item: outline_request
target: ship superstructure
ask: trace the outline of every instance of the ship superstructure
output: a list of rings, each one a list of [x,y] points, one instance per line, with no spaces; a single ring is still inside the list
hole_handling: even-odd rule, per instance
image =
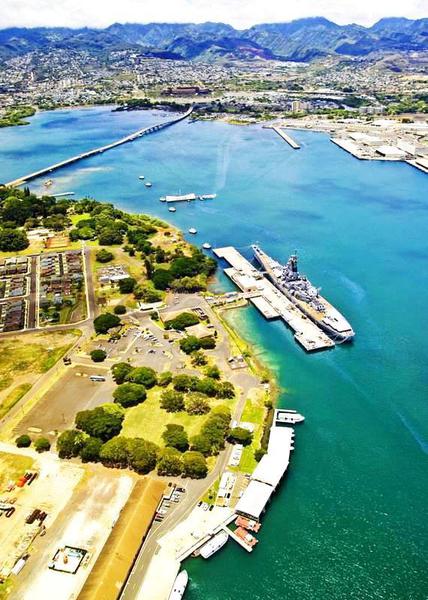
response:
[[[298,259],[297,254],[291,255],[287,263],[283,265],[266,254],[259,246],[253,245],[254,256],[274,285],[288,298],[309,318],[322,329],[335,341],[351,341],[355,334],[351,326],[342,314],[320,295],[319,290],[303,275],[298,271]]]

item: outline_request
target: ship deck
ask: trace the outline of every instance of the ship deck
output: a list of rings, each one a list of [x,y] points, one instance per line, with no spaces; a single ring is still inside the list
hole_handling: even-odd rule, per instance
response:
[[[281,318],[293,330],[296,341],[308,352],[330,348],[334,346],[334,342],[309,319],[283,294],[265,277],[254,267],[233,247],[225,247],[212,250],[216,256],[225,260],[232,266],[224,271],[236,285],[244,292],[253,293],[249,299],[258,310],[268,319]]]

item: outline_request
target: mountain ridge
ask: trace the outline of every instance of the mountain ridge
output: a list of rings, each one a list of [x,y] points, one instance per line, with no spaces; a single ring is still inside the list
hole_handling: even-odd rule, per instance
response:
[[[224,23],[207,22],[198,24],[192,23],[115,23],[105,28],[89,28],[46,27],[26,28],[17,27],[0,29],[0,60],[22,55],[32,51],[64,48],[72,50],[85,50],[91,53],[106,53],[116,50],[132,49],[151,55],[163,55],[186,60],[195,60],[223,58],[248,59],[272,59],[305,62],[327,55],[366,56],[372,52],[409,51],[428,50],[428,18],[414,20],[401,17],[386,17],[369,27],[356,24],[340,25],[323,17],[310,17],[282,23],[263,23],[241,30]]]

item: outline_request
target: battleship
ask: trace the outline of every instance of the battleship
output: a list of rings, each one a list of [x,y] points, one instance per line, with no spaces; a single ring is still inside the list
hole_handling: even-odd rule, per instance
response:
[[[277,289],[281,292],[291,301],[310,319],[335,341],[342,342],[351,341],[355,334],[350,324],[337,309],[332,306],[326,299],[321,296],[318,289],[303,275],[298,271],[298,258],[296,254],[291,255],[287,263],[283,265],[271,258],[258,246],[252,245],[255,258]]]

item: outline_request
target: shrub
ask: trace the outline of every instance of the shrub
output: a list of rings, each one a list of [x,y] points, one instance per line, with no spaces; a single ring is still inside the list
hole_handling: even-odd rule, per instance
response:
[[[135,287],[136,283],[137,283],[135,279],[131,277],[127,277],[127,278],[120,279],[118,282],[118,286],[121,293],[124,294],[132,293]]]
[[[90,436],[93,437],[99,438],[105,442],[106,441],[119,434],[124,416],[123,412],[118,409],[115,413],[111,410],[106,410],[104,407],[100,406],[90,410],[79,411],[76,415],[75,422],[77,429],[82,430]]]
[[[174,424],[167,424],[166,428],[162,434],[162,437],[167,447],[172,447],[182,452],[186,451],[189,447],[188,438],[187,434],[182,425]]]
[[[166,387],[171,383],[173,379],[173,375],[169,370],[165,372],[158,375],[158,385],[162,387]]]
[[[120,318],[116,315],[107,312],[98,316],[94,320],[94,327],[97,334],[104,334],[108,332],[112,328],[119,326],[121,323]]]
[[[128,374],[125,379],[130,382],[140,384],[144,386],[149,389],[156,385],[157,381],[157,375],[153,368],[146,367],[138,367],[132,369]]]
[[[206,336],[208,337],[204,337],[199,340],[200,348],[205,349],[211,349],[215,348],[216,344],[215,339],[211,336]]]
[[[66,430],[60,434],[57,440],[56,445],[58,452],[60,458],[69,458],[76,457],[79,453],[81,449],[84,445],[89,436],[82,431],[74,430]]]
[[[172,390],[167,390],[161,393],[160,406],[168,412],[178,412],[184,410],[184,397],[182,393]]]
[[[246,446],[251,444],[253,438],[253,434],[248,430],[244,428],[240,427],[235,427],[230,430],[228,437],[228,441],[232,443],[237,443]]]
[[[266,450],[262,448],[259,448],[254,451],[254,457],[257,462],[259,462],[264,455],[266,454]]]
[[[199,452],[192,451],[184,452],[183,459],[183,470],[184,476],[196,479],[200,479],[206,477],[208,470],[208,468],[205,457]]]
[[[210,406],[207,398],[204,394],[198,393],[192,393],[187,396],[185,403],[185,408],[188,413],[192,415],[198,415],[207,414],[210,410]]]
[[[127,375],[132,369],[132,367],[129,363],[123,362],[115,364],[112,368],[112,375],[114,380],[118,385],[124,382]]]
[[[117,387],[113,393],[114,402],[118,403],[124,408],[137,405],[141,403],[145,400],[147,395],[146,390],[144,386],[140,384],[132,383],[127,382],[122,384]]]
[[[207,366],[204,372],[207,377],[218,380],[220,379],[220,371],[217,365],[212,365],[214,366]]]
[[[102,362],[106,359],[107,355],[107,354],[104,350],[100,349],[95,349],[90,352],[90,356],[93,362]]]
[[[174,329],[182,331],[188,327],[199,323],[199,319],[195,313],[184,312],[172,319],[167,321],[165,324],[166,329]]]
[[[28,447],[31,445],[32,441],[30,437],[26,434],[23,434],[16,438],[15,443],[18,448],[23,448]]]
[[[104,263],[110,262],[114,258],[114,254],[111,252],[103,248],[99,250],[96,254],[96,258],[97,262]]]
[[[168,447],[160,451],[158,459],[157,467],[157,471],[158,475],[163,476],[178,476],[182,473],[183,469],[183,465],[182,456],[178,450]]]
[[[114,306],[114,314],[118,315],[122,315],[126,313],[127,311],[126,306],[121,304]]]
[[[199,350],[192,352],[191,357],[191,362],[193,366],[202,366],[206,365],[208,361],[207,358],[204,353]]]
[[[51,446],[51,445],[50,441],[46,438],[45,437],[41,437],[36,440],[34,444],[35,450],[39,453],[41,453],[50,450]]]

